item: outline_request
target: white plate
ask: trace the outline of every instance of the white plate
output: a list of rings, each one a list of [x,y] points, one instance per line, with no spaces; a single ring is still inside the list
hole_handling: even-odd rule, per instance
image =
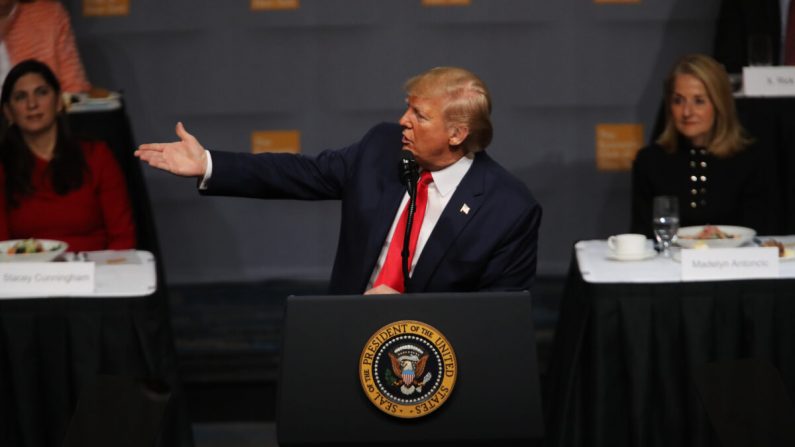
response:
[[[626,255],[620,255],[608,249],[607,256],[608,259],[618,261],[639,261],[648,259],[653,257],[657,255],[657,252],[651,248],[647,248],[646,252],[636,254]]]
[[[68,248],[68,244],[62,241],[43,239],[36,239],[41,243],[44,250],[44,252],[20,254],[8,254],[8,250],[13,246],[24,239],[17,239],[0,242],[0,262],[47,262],[53,260],[63,253]]]
[[[755,230],[745,227],[725,225],[715,225],[720,230],[735,237],[728,239],[690,239],[685,237],[694,237],[700,233],[704,228],[704,226],[692,226],[680,228],[677,233],[677,245],[686,248],[693,248],[698,244],[702,243],[710,248],[731,248],[741,246],[751,241],[756,234]]]

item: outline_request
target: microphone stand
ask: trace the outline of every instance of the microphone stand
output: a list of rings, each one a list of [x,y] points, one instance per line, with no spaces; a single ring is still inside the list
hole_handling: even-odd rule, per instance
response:
[[[410,266],[409,259],[410,249],[409,251],[412,225],[416,207],[416,196],[418,176],[415,171],[407,183],[407,187],[409,198],[407,216],[407,220],[402,251],[401,250],[402,262],[402,266],[404,281],[404,290],[408,290],[408,286],[410,279]]]
[[[409,197],[409,201],[407,205],[407,219],[402,250],[401,252],[402,262],[402,269],[404,281],[404,290],[407,290],[410,278],[410,273],[409,252],[411,232],[416,205],[416,193],[419,176],[417,164],[411,152],[406,150],[402,150],[399,164],[401,181],[406,187]]]

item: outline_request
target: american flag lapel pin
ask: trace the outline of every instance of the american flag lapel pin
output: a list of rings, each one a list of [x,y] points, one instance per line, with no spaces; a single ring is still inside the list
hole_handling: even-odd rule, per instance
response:
[[[470,208],[465,202],[460,209],[460,212],[466,215],[468,215]]]

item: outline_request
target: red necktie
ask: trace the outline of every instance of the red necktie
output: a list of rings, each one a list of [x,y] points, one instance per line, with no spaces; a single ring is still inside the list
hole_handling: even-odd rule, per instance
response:
[[[783,65],[795,65],[795,1],[790,1],[787,19],[785,39],[784,46],[785,44],[784,58]]]
[[[393,234],[384,264],[373,286],[384,284],[401,293],[405,291],[404,277],[403,277],[401,252],[403,247],[408,216],[408,202],[403,211]],[[416,200],[416,206],[409,243],[409,266],[411,266],[419,234],[426,209],[428,196],[428,186],[433,180],[430,171],[423,171],[417,185]]]

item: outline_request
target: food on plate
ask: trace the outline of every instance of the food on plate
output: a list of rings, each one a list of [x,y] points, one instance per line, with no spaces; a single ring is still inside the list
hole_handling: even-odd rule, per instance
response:
[[[738,236],[722,231],[719,227],[712,225],[705,225],[702,230],[698,233],[694,235],[690,236],[679,236],[680,239],[712,240],[719,239],[733,239]]]
[[[760,247],[774,247],[778,248],[779,257],[782,258],[787,257],[791,257],[793,254],[792,250],[786,248],[783,243],[774,239],[769,239],[760,243]]]
[[[31,238],[29,239],[21,240],[15,243],[7,249],[7,255],[23,254],[40,253],[46,251],[42,243],[35,239]],[[57,244],[50,247],[48,251],[60,250],[61,244]]]

